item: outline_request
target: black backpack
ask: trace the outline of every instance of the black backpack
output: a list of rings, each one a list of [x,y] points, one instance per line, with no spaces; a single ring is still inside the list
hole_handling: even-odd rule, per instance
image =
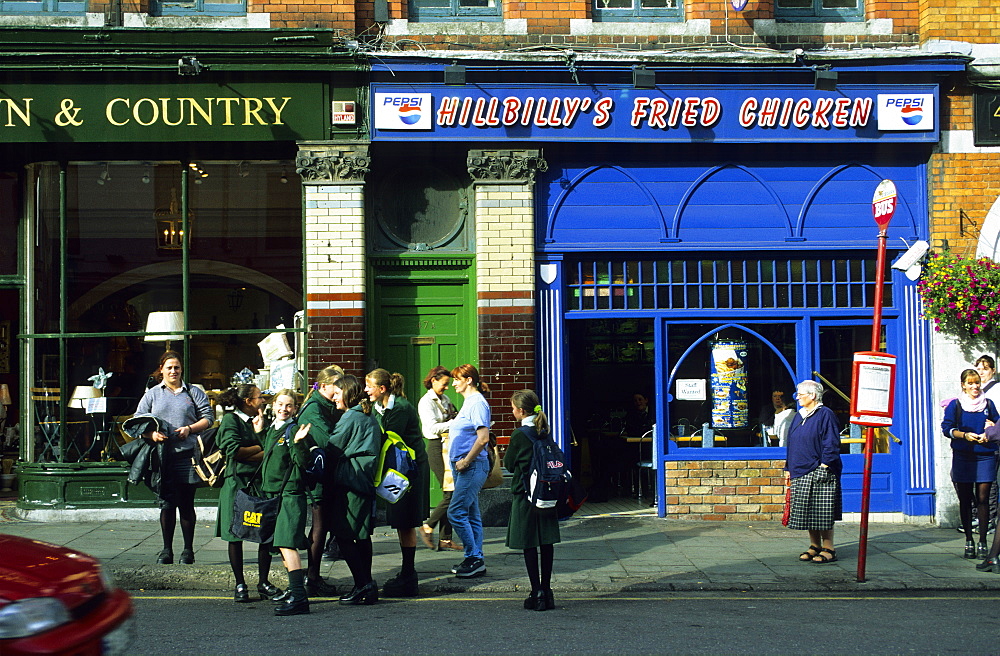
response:
[[[568,468],[565,455],[549,434],[540,437],[532,426],[522,426],[520,430],[531,440],[533,451],[529,467],[523,481],[528,504],[535,512],[555,515],[558,507],[566,501],[572,476]]]

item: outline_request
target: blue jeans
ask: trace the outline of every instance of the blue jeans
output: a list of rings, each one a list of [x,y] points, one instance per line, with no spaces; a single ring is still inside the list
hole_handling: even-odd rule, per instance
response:
[[[448,517],[454,532],[463,543],[466,557],[483,558],[483,528],[479,505],[479,494],[489,472],[489,464],[486,457],[473,462],[469,468],[461,472],[456,470],[453,463],[454,490],[448,510]]]

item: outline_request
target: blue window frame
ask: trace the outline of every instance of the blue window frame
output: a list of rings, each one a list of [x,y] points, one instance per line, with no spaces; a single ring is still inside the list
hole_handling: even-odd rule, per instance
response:
[[[242,15],[246,13],[246,0],[157,0],[150,6],[154,13],[161,15],[170,15],[174,16],[181,15]]]
[[[683,9],[682,0],[594,0],[593,20],[597,22],[605,22],[637,20],[679,20],[683,18]]]
[[[77,1],[41,0],[0,0],[0,13],[7,14],[44,14],[48,13],[81,14],[86,12],[87,4],[85,0]]]
[[[501,20],[501,0],[409,0],[409,14],[410,20],[419,21],[468,21]]]
[[[862,20],[864,16],[863,0],[776,0],[775,11],[776,18],[788,21],[814,20],[831,21],[851,21]]]

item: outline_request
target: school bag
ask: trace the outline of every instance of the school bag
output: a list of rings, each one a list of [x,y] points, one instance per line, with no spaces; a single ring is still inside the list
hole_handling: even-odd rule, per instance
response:
[[[558,506],[567,500],[572,476],[568,468],[565,455],[549,434],[540,437],[533,427],[525,425],[520,429],[532,443],[532,457],[523,481],[528,504],[535,512],[556,515]]]
[[[386,431],[383,437],[383,442],[376,472],[376,494],[392,505],[396,503],[408,490],[410,486],[410,478],[416,471],[416,454],[396,432]]]

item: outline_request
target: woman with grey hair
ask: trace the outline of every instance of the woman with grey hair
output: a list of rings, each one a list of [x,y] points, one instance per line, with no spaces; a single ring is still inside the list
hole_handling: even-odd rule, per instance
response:
[[[823,405],[822,398],[825,388],[817,381],[805,380],[797,385],[796,398],[800,407],[789,428],[786,439],[787,452],[784,478],[791,484],[791,509],[788,528],[809,531],[810,547],[798,557],[800,561],[821,564],[835,562],[837,558],[833,540],[835,521],[842,519],[842,495],[840,481],[842,466],[840,451],[839,423],[833,411]]]

